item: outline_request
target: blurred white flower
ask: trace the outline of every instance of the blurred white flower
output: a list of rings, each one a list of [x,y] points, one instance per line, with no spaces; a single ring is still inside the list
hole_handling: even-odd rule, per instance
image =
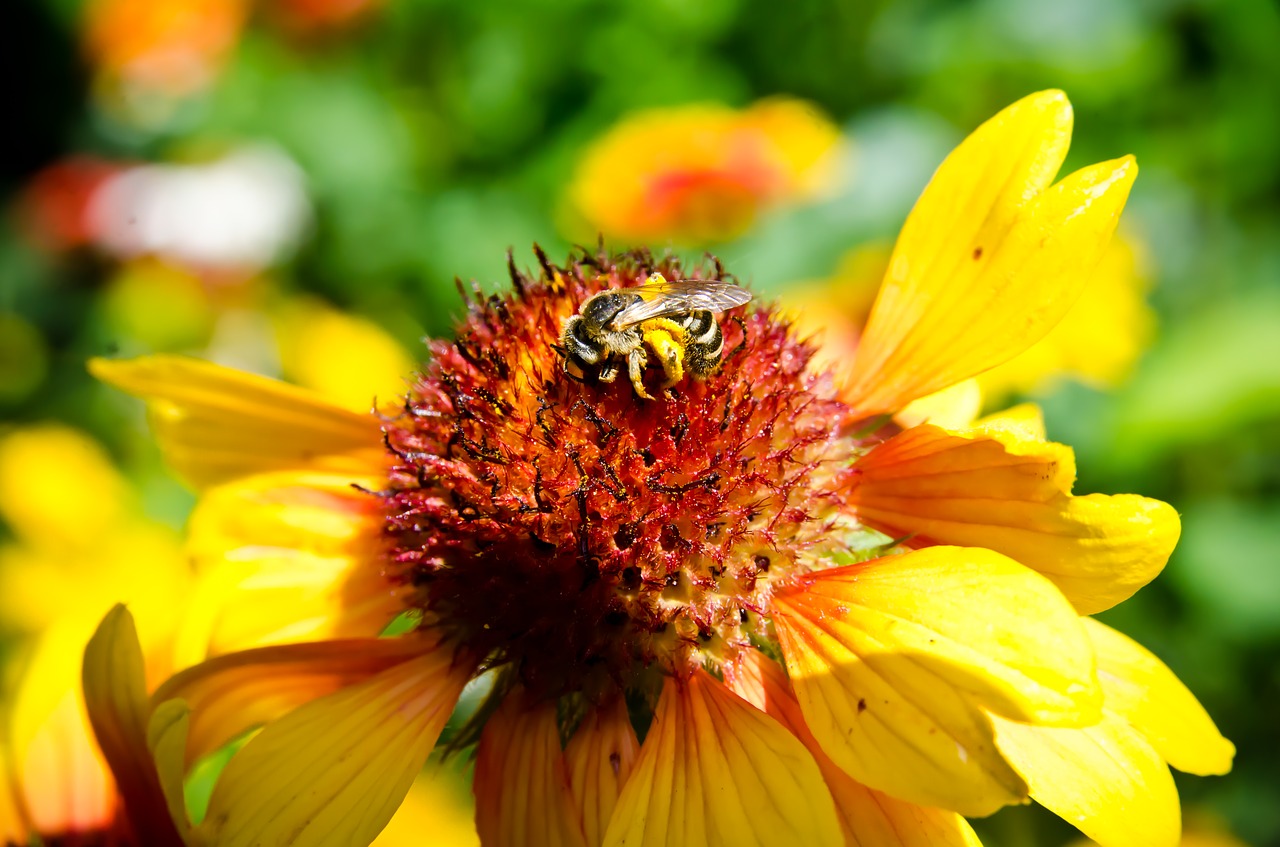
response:
[[[101,248],[122,258],[153,254],[185,266],[213,270],[255,271],[281,260],[295,247],[312,216],[303,172],[291,158],[275,147],[253,146],[236,149],[219,160],[199,165],[146,165],[130,168],[107,180],[95,193],[89,207],[91,227]]]

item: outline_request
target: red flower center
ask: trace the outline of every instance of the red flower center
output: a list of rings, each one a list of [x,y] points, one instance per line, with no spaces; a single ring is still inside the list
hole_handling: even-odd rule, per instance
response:
[[[426,624],[444,628],[461,645],[517,672],[524,686],[547,697],[579,690],[596,697],[616,686],[630,687],[649,669],[684,675],[704,664],[726,661],[753,638],[765,638],[771,591],[782,579],[813,568],[815,555],[830,548],[833,525],[844,520],[837,479],[846,472],[854,443],[841,434],[849,410],[833,398],[830,378],[808,370],[813,347],[793,337],[786,323],[768,308],[740,308],[718,316],[725,336],[723,367],[704,381],[686,379],[663,393],[660,369],[645,376],[651,401],[640,400],[624,377],[611,383],[577,381],[564,372],[556,346],[563,322],[594,294],[611,287],[637,287],[655,269],[670,278],[690,277],[674,261],[631,255],[611,259],[581,256],[564,270],[546,264],[539,279],[516,274],[513,294],[473,298],[454,343],[437,340],[399,415],[384,426],[395,466],[385,502],[394,580],[407,586]]]

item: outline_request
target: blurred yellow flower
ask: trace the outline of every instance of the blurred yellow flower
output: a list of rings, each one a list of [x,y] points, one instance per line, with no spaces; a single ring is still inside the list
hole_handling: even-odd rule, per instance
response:
[[[113,338],[121,342],[139,344],[148,349],[165,351],[191,348],[205,341],[212,330],[215,312],[209,290],[198,274],[190,269],[152,257],[145,257],[123,264],[109,280],[100,300],[104,318]]]
[[[407,389],[404,376],[412,371],[414,362],[401,345],[372,321],[342,312],[314,298],[295,298],[274,311],[282,375],[286,380],[320,393],[339,406],[364,413],[373,407],[375,397],[380,402],[403,396]]]
[[[0,548],[0,627],[20,636],[26,661],[6,667],[3,739],[23,833],[28,826],[46,839],[93,832],[124,833],[115,784],[91,735],[80,685],[81,656],[97,619],[115,602],[128,602],[138,617],[153,684],[172,671],[168,648],[180,620],[181,600],[190,580],[177,533],[144,517],[134,492],[96,442],[78,431],[60,425],[47,424],[11,432],[0,439],[0,513],[14,540]]]
[[[646,110],[633,114],[617,124],[587,150],[569,187],[569,202],[587,230],[630,242],[705,242],[730,238],[743,232],[761,211],[776,204],[814,196],[831,185],[839,173],[841,138],[838,128],[809,104],[794,99],[780,98],[763,100],[741,111],[713,103]]]
[[[977,376],[977,384],[987,407],[997,407],[1013,393],[1030,394],[1047,392],[1064,379],[1074,379],[1099,388],[1112,388],[1124,382],[1152,337],[1156,318],[1145,300],[1151,283],[1141,244],[1122,233],[1113,238],[1076,303],[1046,336],[1016,357]],[[815,362],[825,367],[850,360],[856,352],[861,328],[867,320],[889,261],[889,245],[875,244],[857,248],[845,256],[829,279],[798,284],[781,296],[782,304],[803,335],[815,336],[822,346]]]

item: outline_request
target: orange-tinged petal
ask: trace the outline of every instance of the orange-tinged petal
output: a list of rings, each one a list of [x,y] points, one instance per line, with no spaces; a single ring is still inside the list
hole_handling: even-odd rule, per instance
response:
[[[847,400],[868,415],[897,411],[909,402],[1008,361],[1046,335],[1074,304],[1111,237],[1138,168],[1130,156],[1081,169],[1050,188],[1070,143],[1072,107],[1060,91],[1046,91],[1022,99],[980,126],[943,162],[905,223],[868,322],[848,385]]]
[[[145,686],[145,672],[142,654],[132,617],[123,605],[115,605],[105,617],[84,651],[83,686],[89,718],[103,755],[111,767],[129,819],[140,832],[145,827],[148,844],[181,846],[182,841],[172,820],[147,743],[146,733],[150,712]]]
[[[1061,725],[1083,725],[1097,720],[1101,698],[1089,645],[1074,611],[1052,584],[1032,571],[994,552],[976,548],[937,547],[812,574],[775,597],[774,620],[794,687],[808,726],[828,754],[854,779],[902,799],[979,816],[1025,797],[1025,787],[994,748],[990,724],[979,705],[1022,719]]]
[[[581,820],[571,791],[568,772],[561,746],[554,700],[531,704],[522,688],[508,693],[494,715],[487,721],[477,748],[474,784],[476,803],[476,827],[482,844],[492,847],[586,847]]]
[[[5,691],[3,714],[7,731],[0,738],[8,744],[8,757],[0,760],[0,767],[9,766],[28,821],[39,833],[97,831],[109,825],[117,813],[118,793],[108,767],[98,749],[80,694],[84,647],[93,630],[93,622],[74,616],[60,618],[41,634],[24,665],[16,690]]]
[[[730,847],[780,844],[841,845],[843,837],[834,805],[817,764],[797,739],[773,719],[735,695],[700,670],[684,683],[668,678],[633,773],[623,789],[604,840],[606,847],[659,847]]]
[[[394,665],[359,683],[307,703],[266,726],[231,759],[216,785],[201,832],[207,839],[226,847],[248,847],[252,845],[344,845],[369,843],[387,824],[426,761],[473,668],[455,661],[452,648],[439,643],[417,656]]]
[[[380,562],[382,555],[380,504],[376,498],[353,486],[350,476],[305,472],[286,472],[251,476],[207,490],[189,521],[189,549],[201,577],[179,641],[179,657],[188,664],[204,657],[266,644],[377,635],[404,607],[398,595],[382,576]],[[378,480],[360,480],[377,488]]]
[[[1122,634],[1092,619],[1085,619],[1086,630],[1094,647],[1107,711],[1117,714],[1138,730],[1168,763],[1179,770],[1200,775],[1226,774],[1231,768],[1235,746],[1221,735],[1210,717],[1195,697],[1167,666],[1143,647]]]
[[[159,355],[130,360],[91,359],[89,366],[92,375],[148,402],[158,441],[175,470],[194,486],[202,487],[255,473],[286,469],[324,470],[361,476],[379,473],[384,463],[380,427],[375,417],[338,408],[308,391],[268,378],[185,357]]]
[[[0,844],[25,844],[29,842],[31,834],[26,820],[22,814],[18,802],[17,789],[8,766],[8,754],[4,747],[0,744]]]
[[[893,536],[911,536],[907,544],[920,545],[932,543],[988,547],[1015,559],[1049,577],[1082,613],[1095,613],[1125,600],[1162,570],[1181,532],[1178,516],[1168,504],[1134,495],[1070,495],[1076,469],[1070,448],[1028,437],[1019,428],[990,425],[970,432],[952,432],[928,425],[912,428],[882,443],[857,461],[858,476],[851,497],[861,521]]]
[[[117,812],[116,788],[105,762],[101,759],[75,692],[68,690],[55,708],[18,751],[13,764],[21,785],[21,792],[31,824],[39,832],[72,832],[89,831],[109,826]]]
[[[807,727],[784,673],[778,665],[758,651],[750,650],[743,653],[736,664],[725,668],[726,684],[740,696],[775,719],[801,740],[817,762],[836,805],[846,842],[851,847],[979,847],[980,842],[966,820],[953,812],[908,803],[864,786],[842,771],[823,751]]]
[[[1028,782],[1033,799],[1078,828],[1103,847],[1172,847],[1180,841],[1180,812],[1177,791],[1165,763],[1139,732],[1109,712],[1099,724],[1082,729],[1063,729],[1027,726],[993,716],[1000,750]]]
[[[435,636],[407,635],[403,637],[340,640],[259,648],[216,657],[176,674],[158,688],[151,699],[154,707],[174,698],[184,700],[192,710],[187,751],[189,763],[221,747],[246,730],[271,721],[312,700],[346,689],[390,668],[413,659],[434,648]]]
[[[595,847],[603,843],[604,834],[623,787],[631,774],[640,746],[623,698],[618,697],[603,705],[591,709],[568,743],[565,754],[574,799],[583,819],[583,829],[588,846]]]

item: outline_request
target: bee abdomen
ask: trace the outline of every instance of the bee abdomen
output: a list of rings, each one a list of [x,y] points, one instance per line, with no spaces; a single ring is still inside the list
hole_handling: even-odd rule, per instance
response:
[[[708,310],[695,310],[684,320],[687,342],[688,344],[713,345],[721,335],[720,328],[712,312]]]
[[[722,331],[712,312],[705,310],[698,310],[691,313],[685,322],[686,338],[686,367],[694,376],[705,377],[714,372],[719,366],[724,343]]]

